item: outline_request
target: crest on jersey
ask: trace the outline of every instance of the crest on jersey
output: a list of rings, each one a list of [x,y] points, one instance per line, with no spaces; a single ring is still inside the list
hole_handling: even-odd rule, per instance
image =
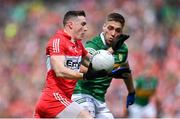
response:
[[[123,55],[121,54],[120,54],[118,55],[119,59],[120,63],[123,59]]]
[[[93,54],[97,51],[94,49],[89,47],[85,49],[92,55],[95,55]]]

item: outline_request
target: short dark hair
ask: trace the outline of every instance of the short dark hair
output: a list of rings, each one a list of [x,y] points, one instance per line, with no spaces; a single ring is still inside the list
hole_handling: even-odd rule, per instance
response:
[[[121,14],[117,13],[111,13],[108,15],[106,20],[109,21],[114,21],[118,22],[122,24],[123,27],[125,23],[125,20],[123,16]]]
[[[82,16],[86,17],[86,15],[84,11],[82,10],[78,10],[80,11],[69,11],[64,15],[63,24],[65,26],[68,20],[74,17]]]

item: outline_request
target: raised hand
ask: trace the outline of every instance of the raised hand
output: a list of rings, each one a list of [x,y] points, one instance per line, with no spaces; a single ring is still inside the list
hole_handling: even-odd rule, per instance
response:
[[[129,37],[129,35],[123,34],[121,34],[117,39],[112,42],[112,49],[115,51],[119,49],[121,47],[125,40],[127,40]]]

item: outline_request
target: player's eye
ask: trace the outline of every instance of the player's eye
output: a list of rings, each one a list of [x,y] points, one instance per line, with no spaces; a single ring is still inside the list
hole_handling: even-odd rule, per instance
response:
[[[112,26],[108,26],[107,29],[110,30],[114,30],[114,27]]]
[[[117,33],[121,33],[122,30],[120,28],[116,28],[115,30]]]
[[[122,31],[121,28],[115,28],[112,26],[108,26],[107,29],[111,31],[111,30],[115,30],[118,34],[119,33]]]

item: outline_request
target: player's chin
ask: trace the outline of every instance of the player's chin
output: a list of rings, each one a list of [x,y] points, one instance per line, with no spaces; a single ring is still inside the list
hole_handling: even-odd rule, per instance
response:
[[[84,39],[85,38],[85,34],[81,34],[80,37],[80,39]]]
[[[112,41],[107,41],[107,45],[110,46],[112,45]]]

